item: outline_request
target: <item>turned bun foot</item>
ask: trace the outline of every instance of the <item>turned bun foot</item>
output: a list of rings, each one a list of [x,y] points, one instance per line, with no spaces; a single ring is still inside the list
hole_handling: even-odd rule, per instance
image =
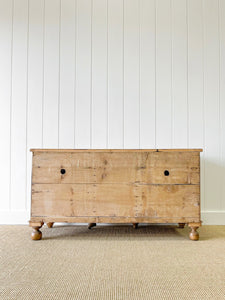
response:
[[[96,223],[89,223],[88,225],[88,229],[90,229],[95,226],[96,226]]]
[[[52,228],[54,223],[55,222],[48,222],[47,225],[48,228]]]
[[[196,241],[199,240],[199,233],[197,231],[198,227],[191,227],[191,233],[190,231],[189,236],[190,240]]]
[[[32,226],[33,230],[31,234],[32,241],[33,240],[38,240],[42,239],[42,232],[38,229],[41,227],[33,227]]]
[[[185,227],[185,223],[178,223],[178,227],[180,228],[184,228]]]
[[[138,223],[133,223],[133,228],[136,229],[138,228]]]

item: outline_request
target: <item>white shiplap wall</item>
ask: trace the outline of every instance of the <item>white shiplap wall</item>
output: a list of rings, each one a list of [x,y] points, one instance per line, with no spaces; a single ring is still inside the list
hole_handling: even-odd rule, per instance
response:
[[[0,223],[26,223],[29,218],[30,198],[31,148],[187,148],[197,147],[204,148],[201,161],[202,205],[202,217],[206,224],[225,224],[225,0],[0,0],[0,164],[1,168],[0,177],[1,190],[0,205]]]

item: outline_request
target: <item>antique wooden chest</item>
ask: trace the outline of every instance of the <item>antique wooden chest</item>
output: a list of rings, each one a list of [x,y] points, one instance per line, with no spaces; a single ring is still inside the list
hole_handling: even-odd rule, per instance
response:
[[[189,236],[191,240],[198,240],[199,236],[197,229],[201,224],[200,211],[200,153],[203,149],[172,149],[112,150],[30,149],[33,153],[32,170],[32,190],[30,226],[33,227],[32,239],[39,240],[42,236],[40,229],[45,222],[51,228],[54,222],[89,223],[89,228],[99,223],[132,223],[136,229],[138,223],[178,223],[181,228],[186,224],[191,228]]]

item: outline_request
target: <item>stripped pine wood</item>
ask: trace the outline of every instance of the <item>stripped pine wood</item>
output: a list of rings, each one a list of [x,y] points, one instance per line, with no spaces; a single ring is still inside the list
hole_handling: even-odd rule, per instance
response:
[[[190,223],[191,230],[190,239],[197,240],[199,235],[195,230],[199,227],[200,219],[200,155],[201,149],[188,151],[152,150],[115,151],[111,150],[100,151],[96,150],[79,150],[43,151],[33,150],[32,196],[31,217],[30,224],[33,228],[32,239],[37,240],[42,238],[40,230],[42,223],[52,224],[60,220],[64,222],[89,222],[89,228],[99,222],[117,222],[121,223],[132,222],[134,227],[137,228],[137,223],[143,222],[150,223],[162,223],[175,222],[180,224]]]
[[[83,152],[81,153],[86,152],[201,152],[204,150],[200,149],[30,149],[31,152]]]
[[[178,152],[174,153],[156,152],[146,152],[136,153],[128,152],[116,153],[112,152],[100,153],[91,152],[77,153],[63,152],[65,153],[53,153],[48,152],[44,153],[35,153],[33,161],[33,174],[32,183],[102,183],[143,182],[155,184],[199,184],[199,156],[198,152],[190,152],[184,153]],[[168,171],[168,175],[164,174]]]
[[[105,216],[114,217],[118,216],[125,217],[160,217],[162,218],[175,216],[180,217],[184,216],[199,217],[199,186],[195,185],[151,185],[129,184],[117,184],[116,186],[112,184],[68,184],[64,185],[54,184],[33,184],[32,189],[33,198],[32,205],[32,215],[37,216],[46,216],[57,217],[62,216],[67,217],[78,216]]]
[[[166,217],[167,218],[159,217],[106,217],[102,216],[92,217],[87,216],[83,217],[65,217],[37,216],[39,217],[34,216],[30,222],[29,220],[29,225],[32,227],[36,225],[37,226],[41,225],[42,227],[41,223],[47,223],[51,222],[53,223],[57,222],[68,223],[116,223],[120,224],[133,223],[139,223],[154,224],[165,223],[163,224],[172,223],[177,223],[179,224],[181,222],[185,224],[188,223],[195,223],[199,224],[199,218],[193,217],[177,217],[179,218],[174,217],[170,218]]]

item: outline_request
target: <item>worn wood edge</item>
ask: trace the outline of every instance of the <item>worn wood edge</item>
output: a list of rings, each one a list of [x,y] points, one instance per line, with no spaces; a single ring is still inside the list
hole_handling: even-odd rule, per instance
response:
[[[204,150],[202,149],[33,149],[33,148],[29,150],[32,152],[79,152],[77,153],[82,152],[201,152]]]
[[[41,222],[39,217],[39,220],[35,220],[31,219],[29,222],[29,226],[32,227],[41,227],[45,224],[44,223],[41,219]]]
[[[188,226],[191,227],[198,227],[202,226],[202,221],[198,221],[200,222],[188,222]]]
[[[150,224],[165,223],[182,223],[195,224],[191,226],[197,226],[196,224],[201,224],[201,222],[198,218],[194,217],[186,217],[182,218],[178,217],[169,218],[157,217],[108,217],[101,216],[95,217],[90,216],[78,217],[57,217],[51,216],[53,217],[47,216],[32,216],[31,219],[30,224],[34,224],[36,225],[29,225],[32,226],[40,226],[36,224],[51,222],[74,223],[145,223]]]
[[[32,186],[37,185],[120,185],[139,186],[199,186],[200,188],[200,184],[196,183],[196,184],[189,183],[191,184],[183,183],[176,184],[170,183],[147,183],[143,182],[139,181],[141,182],[103,182],[105,183],[99,182],[87,182],[89,183],[81,182],[64,182],[60,183],[50,182],[43,182],[45,183],[39,182],[34,182],[33,181]]]

